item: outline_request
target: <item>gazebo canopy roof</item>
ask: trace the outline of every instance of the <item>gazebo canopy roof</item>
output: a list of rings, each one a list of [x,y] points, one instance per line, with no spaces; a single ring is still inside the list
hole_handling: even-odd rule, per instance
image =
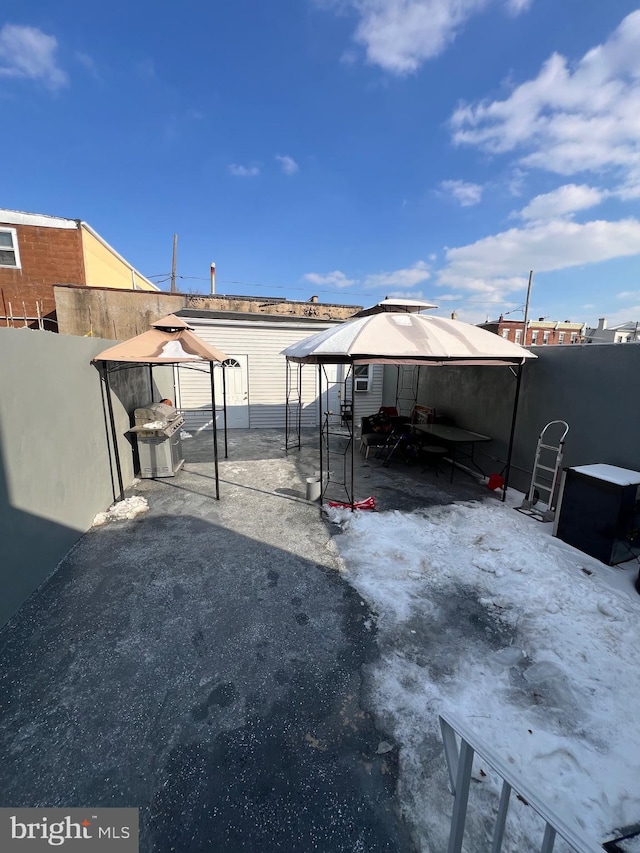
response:
[[[222,362],[227,359],[226,354],[206,342],[191,330],[185,321],[174,315],[169,316],[155,322],[150,330],[105,350],[95,357],[93,361],[104,361],[161,364],[171,364],[191,362]]]
[[[194,329],[184,319],[174,314],[170,314],[165,317],[158,320],[150,325],[154,328],[169,330],[188,329]]]
[[[495,334],[461,321],[415,313],[399,312],[383,312],[351,320],[311,336],[285,349],[282,354],[292,361],[300,363],[358,363],[484,365],[506,365],[521,364],[525,359],[536,358],[535,354]]]
[[[354,314],[352,318],[358,318],[380,313],[385,312],[419,312],[424,310],[438,308],[438,306],[425,301],[392,297],[386,297],[385,299],[372,306],[363,309]]]

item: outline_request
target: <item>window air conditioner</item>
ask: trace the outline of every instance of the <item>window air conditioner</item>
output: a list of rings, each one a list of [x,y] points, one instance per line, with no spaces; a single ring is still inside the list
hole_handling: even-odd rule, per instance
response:
[[[368,381],[367,377],[362,379],[355,379],[355,392],[364,392],[368,391]]]

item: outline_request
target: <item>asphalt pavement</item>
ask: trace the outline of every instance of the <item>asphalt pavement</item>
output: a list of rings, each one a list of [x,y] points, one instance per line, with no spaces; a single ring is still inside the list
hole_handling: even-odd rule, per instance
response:
[[[301,449],[285,455],[282,433],[273,429],[230,432],[228,459],[220,459],[221,501],[215,500],[211,438],[204,434],[184,442],[187,464],[175,478],[139,481],[126,494],[146,497],[150,511],[132,520],[112,522],[88,532],[0,634],[0,806],[139,807],[142,853],[214,851],[327,851],[411,851],[415,848],[396,801],[399,751],[364,704],[363,673],[378,654],[374,618],[363,600],[345,580],[330,529],[317,504],[306,501],[305,480],[318,470],[316,434],[306,434]],[[447,479],[404,468],[400,459],[389,470],[373,459],[365,463],[358,457],[360,498],[375,491],[380,508],[407,509],[476,495],[478,485],[468,477],[451,487]]]

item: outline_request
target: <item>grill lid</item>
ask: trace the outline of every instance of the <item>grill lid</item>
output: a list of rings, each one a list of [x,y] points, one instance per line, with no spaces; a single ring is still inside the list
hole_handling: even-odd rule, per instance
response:
[[[134,416],[136,425],[142,425],[146,423],[159,422],[166,424],[178,417],[178,411],[174,407],[161,402],[155,403],[151,402],[141,407],[135,409]]]

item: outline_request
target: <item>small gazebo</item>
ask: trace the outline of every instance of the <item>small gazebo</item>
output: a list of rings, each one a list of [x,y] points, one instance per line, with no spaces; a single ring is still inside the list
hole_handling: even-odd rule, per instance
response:
[[[175,315],[169,315],[151,324],[151,329],[128,340],[106,349],[94,358],[92,362],[100,362],[102,381],[104,381],[121,499],[124,493],[124,488],[110,391],[109,374],[134,365],[147,364],[149,368],[149,379],[151,395],[153,395],[153,365],[184,365],[209,363],[211,396],[216,499],[219,499],[218,449],[216,417],[214,365],[223,366],[223,406],[225,458],[227,454],[226,384],[223,364],[227,359],[227,355],[195,334],[186,321]]]

